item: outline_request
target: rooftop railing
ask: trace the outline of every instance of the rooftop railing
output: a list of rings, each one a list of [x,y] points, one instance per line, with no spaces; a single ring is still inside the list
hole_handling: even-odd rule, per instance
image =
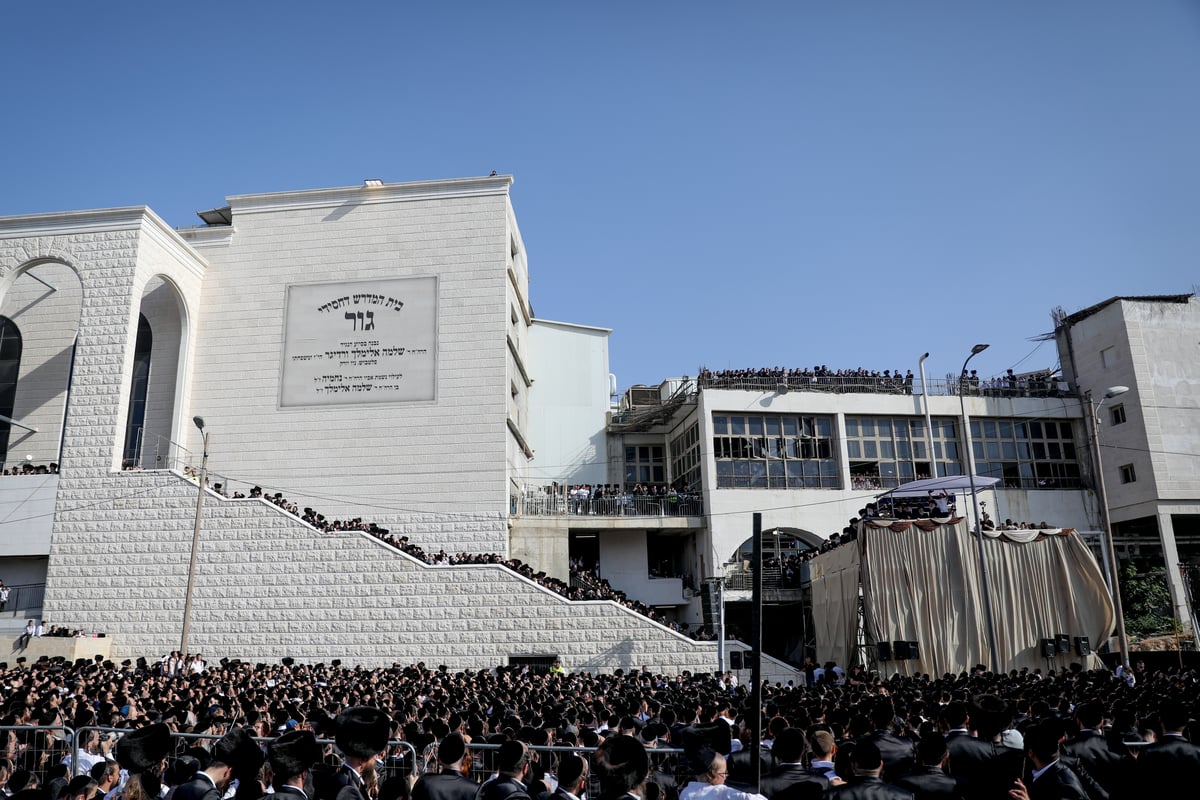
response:
[[[780,392],[787,391],[850,394],[864,393],[905,395],[920,394],[921,386],[919,381],[909,385],[903,377],[849,376],[718,376],[705,374],[698,379],[700,389],[719,389],[764,392]],[[1067,382],[1055,379],[1024,379],[1010,380],[1004,377],[981,380],[966,379],[965,384],[965,396],[1004,397],[1062,397],[1075,396]],[[937,396],[959,396],[961,381],[949,376],[944,379],[933,379],[926,382],[925,393]]]
[[[538,491],[510,495],[510,511],[515,516],[590,516],[613,517],[671,517],[698,516],[703,514],[702,498],[698,495],[652,496],[623,494],[598,498],[571,497],[569,493],[559,492],[555,493]]]

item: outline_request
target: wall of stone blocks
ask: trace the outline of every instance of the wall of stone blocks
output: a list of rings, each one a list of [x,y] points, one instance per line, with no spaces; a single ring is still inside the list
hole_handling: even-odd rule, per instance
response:
[[[262,500],[228,500],[208,494],[205,504],[189,647],[211,659],[226,657],[265,662],[288,656],[307,661],[332,660],[374,666],[423,661],[456,669],[482,669],[505,663],[509,654],[558,654],[568,669],[597,671],[646,666],[671,672],[716,669],[716,644],[694,642],[611,602],[569,602],[498,565],[459,567],[425,565],[364,533],[321,533]],[[156,657],[179,647],[197,485],[175,474],[148,471],[120,473],[76,482],[70,490],[89,501],[89,508],[60,508],[47,595],[46,621],[111,634],[114,658]]]
[[[196,237],[192,244],[208,261],[197,332],[199,341],[192,378],[191,413],[204,416],[212,437],[210,467],[235,489],[258,485],[333,519],[360,517],[403,532],[428,549],[506,551],[508,370],[506,297],[508,233],[507,183],[497,179],[474,196],[431,196],[390,195],[392,188],[230,198],[234,222],[224,238]],[[437,400],[432,402],[280,408],[279,385],[287,286],[300,284],[352,282],[426,275],[438,277],[437,342]],[[184,445],[195,454],[201,450],[196,430],[184,430]]]

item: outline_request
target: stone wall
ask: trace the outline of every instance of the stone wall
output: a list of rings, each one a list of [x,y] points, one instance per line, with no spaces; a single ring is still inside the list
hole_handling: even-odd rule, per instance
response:
[[[611,602],[571,602],[497,565],[462,567],[425,565],[365,533],[322,533],[262,500],[228,500],[208,493],[205,502],[189,646],[210,660],[226,657],[267,662],[290,656],[303,661],[332,660],[375,666],[422,661],[456,670],[489,668],[505,663],[509,655],[559,655],[568,669],[595,671],[647,666],[668,672],[715,670],[716,644],[693,641]],[[60,508],[44,617],[50,623],[108,633],[113,643],[112,658],[157,657],[179,647],[196,493],[196,484],[172,472],[122,472],[89,483],[87,509]],[[768,673],[784,679],[793,676],[772,663]]]

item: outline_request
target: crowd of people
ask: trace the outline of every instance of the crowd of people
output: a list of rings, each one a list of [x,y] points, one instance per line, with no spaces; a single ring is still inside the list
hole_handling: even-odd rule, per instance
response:
[[[656,674],[646,669],[599,674],[569,672],[558,664],[545,673],[518,666],[459,673],[422,664],[375,669],[328,664],[251,664],[225,660],[199,670],[171,668],[173,654],[152,661],[54,660],[0,667],[0,789],[15,800],[147,800],[164,795],[184,800],[226,796],[254,800],[271,791],[301,800],[402,800],[577,798],[659,800],[746,800],[744,792],[772,800],[895,798],[1116,800],[1161,789],[1184,797],[1199,774],[1200,675],[1188,668],[1152,671],[1139,662],[1124,679],[1106,670],[1017,671],[994,675],[981,666],[958,674],[886,677],[863,669],[811,665],[805,682],[764,683],[759,707],[749,686],[716,674]],[[202,734],[213,738],[173,743],[171,734]],[[464,794],[440,794],[451,782]],[[761,750],[753,748],[755,727],[761,731]],[[682,754],[654,758],[660,747]],[[81,731],[73,742],[61,728]]]
[[[914,377],[911,370],[872,370],[864,368],[844,369],[830,369],[826,364],[809,368],[781,368],[733,369],[713,371],[703,367],[698,371],[699,388],[753,389],[758,388],[775,389],[784,384],[790,390],[817,390],[847,392],[867,392],[901,394],[912,394]]]
[[[38,464],[36,465],[31,462],[26,462],[19,465],[9,466],[0,471],[0,475],[5,476],[13,476],[43,474],[58,474],[59,470],[59,465],[53,462],[46,464]]]
[[[600,515],[609,516],[669,516],[702,514],[702,496],[688,487],[679,487],[663,483],[605,484],[584,484],[564,485],[552,484],[523,490],[519,496],[520,506],[515,505],[518,498],[514,496],[514,513],[534,515],[547,514]]]

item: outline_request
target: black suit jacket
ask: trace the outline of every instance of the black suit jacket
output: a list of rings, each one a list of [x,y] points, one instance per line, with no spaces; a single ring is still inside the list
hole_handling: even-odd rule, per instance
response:
[[[1159,741],[1144,747],[1137,759],[1137,772],[1152,786],[1172,784],[1176,786],[1200,787],[1200,748],[1180,736],[1165,736]]]
[[[862,741],[872,741],[878,748],[883,760],[883,780],[893,782],[897,779],[911,772],[914,766],[914,742],[906,737],[902,737],[888,731],[877,731],[862,738]]]
[[[759,792],[772,800],[779,798],[786,800],[819,800],[830,785],[829,780],[823,776],[815,775],[801,764],[785,764],[777,767],[768,774],[765,774],[760,783]]]
[[[197,776],[177,787],[173,796],[177,800],[221,800],[223,793],[216,788],[210,781]]]
[[[1083,768],[1111,797],[1122,784],[1123,777],[1131,767],[1128,757],[1112,748],[1108,739],[1102,734],[1094,730],[1082,730],[1062,747],[1062,752],[1077,759]]]
[[[830,800],[914,800],[914,795],[906,790],[884,782],[882,779],[873,777],[856,778],[852,783],[830,789],[826,796]]]
[[[1031,800],[1088,800],[1087,795],[1077,776],[1065,765],[1060,761],[1054,764],[1035,780],[1026,784]]]
[[[921,766],[907,776],[898,780],[896,785],[913,793],[917,800],[962,800],[962,790],[955,778],[945,773],[939,766]]]
[[[417,781],[412,790],[412,800],[474,800],[480,785],[456,772],[427,773]]]

